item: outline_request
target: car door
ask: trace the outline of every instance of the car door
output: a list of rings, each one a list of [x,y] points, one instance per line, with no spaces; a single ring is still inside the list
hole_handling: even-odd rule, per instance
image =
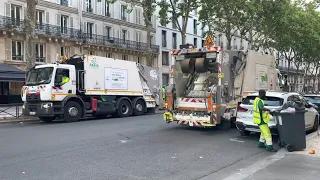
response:
[[[311,105],[310,107],[308,103],[302,96],[298,95],[299,101],[306,107],[304,108],[308,111],[305,114],[306,128],[312,128],[314,123],[316,112],[316,111]]]

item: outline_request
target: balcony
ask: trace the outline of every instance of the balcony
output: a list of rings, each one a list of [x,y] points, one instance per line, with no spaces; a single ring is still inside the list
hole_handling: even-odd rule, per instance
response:
[[[53,25],[41,23],[36,25],[35,33],[40,36],[47,36],[51,37],[67,39],[84,42],[86,44],[96,45],[107,46],[118,48],[122,48],[135,51],[147,51],[147,43],[138,42],[136,41],[126,40],[105,36],[93,34],[80,33],[82,32],[78,29],[70,28],[64,28],[60,26]],[[11,31],[13,30],[18,32],[23,33],[24,28],[25,24],[23,20],[18,21],[8,17],[0,16],[0,29],[5,30]],[[159,53],[159,46],[155,45],[151,45],[152,53]]]
[[[93,34],[84,33],[82,37],[84,41],[85,44],[89,44],[105,46],[109,46],[113,47],[126,49],[130,50],[145,51],[147,50],[147,43],[137,42],[138,41],[125,40],[118,38],[111,37]],[[151,45],[152,52],[154,53],[158,53],[159,51],[159,46],[155,45]]]
[[[293,68],[290,67],[289,70],[290,73],[298,73],[296,72],[300,73],[304,73],[304,70],[299,69],[297,72],[297,69]],[[282,72],[286,73],[288,70],[288,68],[286,67],[279,66],[278,69]]]

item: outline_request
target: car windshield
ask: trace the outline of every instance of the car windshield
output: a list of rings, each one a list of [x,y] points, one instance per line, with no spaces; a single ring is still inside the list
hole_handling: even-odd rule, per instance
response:
[[[316,96],[305,96],[305,98],[308,102],[313,103],[320,104],[320,97]]]
[[[26,81],[26,85],[31,85],[46,84],[50,83],[52,78],[53,68],[54,67],[44,67],[46,68],[41,68],[33,69],[28,72]]]
[[[264,102],[265,106],[282,106],[283,104],[283,99],[278,97],[275,97],[267,96],[265,101],[264,99]],[[253,105],[254,99],[258,96],[248,96],[243,100],[242,104],[247,105]]]

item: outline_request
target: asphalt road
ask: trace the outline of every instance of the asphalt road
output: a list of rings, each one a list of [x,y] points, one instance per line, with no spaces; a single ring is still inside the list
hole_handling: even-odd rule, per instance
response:
[[[250,165],[259,158],[265,157],[273,154],[257,148],[258,136],[240,137],[236,129],[220,130],[180,127],[175,124],[166,124],[162,119],[161,114],[119,119],[113,118],[102,120],[93,120],[74,123],[59,123],[47,124],[43,123],[19,125],[1,125],[0,130],[0,180],[136,180],[154,180],[158,179],[169,180],[191,180],[204,178],[215,172],[219,178],[225,177],[232,171],[236,171],[244,166]]]

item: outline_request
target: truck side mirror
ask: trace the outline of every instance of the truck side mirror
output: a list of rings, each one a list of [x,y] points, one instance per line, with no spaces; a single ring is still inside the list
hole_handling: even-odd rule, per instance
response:
[[[62,75],[56,75],[55,81],[54,84],[56,86],[62,86]]]

